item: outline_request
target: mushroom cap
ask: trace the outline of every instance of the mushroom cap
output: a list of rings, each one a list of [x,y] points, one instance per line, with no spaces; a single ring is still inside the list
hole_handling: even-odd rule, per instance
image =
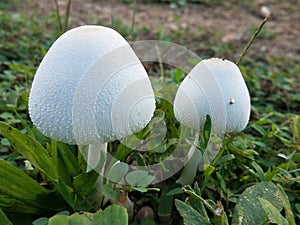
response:
[[[43,134],[56,140],[71,144],[88,144],[99,141],[105,142],[119,139],[136,132],[145,127],[153,115],[155,104],[154,94],[147,73],[128,43],[119,33],[110,28],[93,25],[86,25],[69,30],[58,38],[44,57],[35,75],[32,85],[29,98],[29,112],[32,122]]]
[[[205,121],[206,115],[210,115],[212,122],[212,130],[217,133],[232,132],[240,131],[244,129],[248,122],[250,114],[250,98],[248,90],[241,73],[238,67],[234,63],[227,60],[216,58],[203,60],[197,64],[185,78],[179,87],[174,100],[174,112],[176,119],[184,125],[194,129],[202,129]]]

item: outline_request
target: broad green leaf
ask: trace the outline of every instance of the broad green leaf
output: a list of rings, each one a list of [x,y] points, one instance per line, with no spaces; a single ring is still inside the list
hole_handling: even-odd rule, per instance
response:
[[[149,185],[154,179],[155,181],[155,177],[151,175],[146,176],[144,179],[143,179],[138,182],[138,186],[145,187]]]
[[[67,215],[56,215],[49,219],[49,224],[47,225],[111,225],[109,224],[118,225],[127,225],[128,223],[128,216],[127,212],[125,208],[117,205],[112,205],[108,207],[103,211],[104,212],[99,211],[93,214],[88,212],[76,213],[69,216]]]
[[[238,202],[235,206],[233,216],[232,225],[253,225],[262,224],[265,220],[267,216],[261,204],[260,203],[259,198],[262,198],[272,203],[278,210],[282,210],[282,204],[279,198],[278,188],[271,182],[267,181],[263,181],[265,182],[258,183],[246,189],[240,196]]]
[[[128,216],[126,208],[116,205],[112,205],[108,207],[101,213],[99,212],[94,215],[94,224],[105,225],[111,224],[116,225],[127,225],[128,223]]]
[[[117,183],[121,181],[125,176],[128,171],[129,167],[128,164],[121,162],[117,162],[111,167],[108,173],[107,179],[113,182]]]
[[[103,194],[107,199],[111,200],[115,200],[119,198],[120,196],[120,192],[113,189],[110,185],[104,184],[103,187],[103,191],[102,189]]]
[[[95,189],[94,185],[99,175],[96,171],[92,170],[91,171],[87,173],[83,173],[75,177],[73,181],[73,185],[75,193],[80,195],[81,196],[86,196],[94,189]]]
[[[23,213],[30,213],[35,214],[43,211],[47,211],[56,210],[58,206],[62,204],[61,199],[53,193],[50,192],[33,179],[23,172],[7,162],[1,159],[0,160],[0,206],[4,209],[8,211]],[[47,204],[44,203],[47,202]]]
[[[182,218],[185,225],[197,225],[201,224],[202,225],[211,225],[199,212],[194,209],[189,205],[184,202],[177,199],[175,200],[175,204]]]
[[[127,174],[125,178],[128,183],[129,184],[133,186],[137,185],[137,184],[148,176],[148,172],[144,170],[137,170],[133,171]]]
[[[34,139],[27,135],[22,133],[18,130],[0,121],[0,134],[7,138],[11,144],[15,147],[16,151],[17,151],[23,155],[36,167],[45,173],[50,179],[55,180],[58,178],[57,171],[55,166],[51,158],[48,154],[44,147],[34,140]]]
[[[273,224],[284,225],[288,225],[288,223],[286,219],[281,215],[277,208],[268,201],[262,198],[259,198],[259,200],[268,218],[268,221]]]
[[[69,220],[68,216],[62,215],[56,215],[52,217],[49,220],[49,221],[48,225],[69,225],[68,222],[68,218]]]
[[[9,220],[1,209],[0,207],[0,224],[3,225],[13,225]]]
[[[74,214],[70,216],[69,215],[68,225],[92,225],[94,224],[93,219],[93,214],[89,213],[79,214],[80,213],[76,213]]]
[[[33,222],[32,225],[48,225],[49,219],[46,217],[42,217],[38,219]]]

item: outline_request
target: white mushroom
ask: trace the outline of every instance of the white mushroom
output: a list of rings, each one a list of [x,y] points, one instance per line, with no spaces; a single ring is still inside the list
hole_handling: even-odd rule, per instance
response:
[[[236,132],[244,129],[248,122],[250,114],[250,98],[248,90],[241,73],[239,69],[234,63],[224,59],[212,58],[211,59],[203,60],[195,66],[192,70],[186,77],[179,87],[174,102],[174,113],[179,122],[188,127],[198,130],[202,129],[205,121],[206,115],[210,115],[212,123],[212,132],[218,136],[222,135],[226,132]],[[184,185],[193,181],[194,177],[193,175],[196,170],[201,159],[201,154],[195,152],[191,160],[188,162],[178,182]],[[186,174],[192,174],[188,179]],[[189,172],[185,171],[189,167]]]
[[[136,132],[145,127],[153,115],[155,104],[154,94],[147,73],[128,43],[119,33],[112,29],[106,27],[93,25],[87,25],[70,30],[59,37],[51,47],[43,59],[35,75],[29,98],[29,112],[32,122],[44,135],[69,144],[89,145],[88,164],[88,170],[96,168],[102,154],[106,156],[106,142],[122,138]]]

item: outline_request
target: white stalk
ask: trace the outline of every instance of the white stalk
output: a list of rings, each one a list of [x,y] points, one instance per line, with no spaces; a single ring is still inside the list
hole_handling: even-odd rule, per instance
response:
[[[107,143],[99,142],[95,143],[89,145],[87,160],[87,167],[86,172],[88,172],[92,170],[95,170],[99,175],[94,185],[96,187],[97,191],[95,197],[98,202],[98,199],[102,193],[103,181],[103,179],[105,164],[107,152]]]
[[[199,149],[197,149],[197,146],[199,137],[199,133],[197,132],[195,136],[195,139],[189,151],[189,160],[184,167],[179,178],[176,182],[177,183],[181,184],[182,186],[190,184],[192,184],[196,175],[200,161],[201,161],[202,155]]]
[[[105,162],[107,153],[107,143],[101,142],[99,142],[101,141],[90,144],[89,143],[89,147],[87,159],[87,167],[86,172],[88,172],[94,169],[96,171],[101,175],[103,175]]]

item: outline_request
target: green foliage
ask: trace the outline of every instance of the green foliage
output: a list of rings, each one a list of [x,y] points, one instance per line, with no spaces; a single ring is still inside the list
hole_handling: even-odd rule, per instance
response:
[[[50,218],[49,219],[47,224],[50,225],[83,225],[81,224],[88,225],[98,224],[101,225],[111,224],[122,225],[127,225],[128,223],[128,216],[125,208],[116,205],[112,205],[108,207],[103,211],[104,212],[99,211],[95,213],[81,212],[83,213],[75,213],[69,216],[70,215],[59,214],[54,216]],[[40,225],[44,224],[44,221],[39,222],[35,221],[35,225]]]
[[[255,225],[259,224],[263,224],[266,219],[266,213],[264,209],[270,210],[270,211],[274,211],[273,208],[270,209],[270,203],[274,207],[276,207],[275,210],[277,213],[277,210],[282,210],[282,204],[279,198],[278,189],[273,183],[269,182],[262,182],[248,188],[239,196],[239,200],[235,207],[232,224],[235,225],[251,224]],[[272,215],[267,213],[269,217]]]
[[[21,213],[40,214],[44,213],[46,214],[52,211],[59,210],[62,203],[62,199],[54,193],[39,185],[39,183],[12,165],[1,159],[0,160],[0,173],[1,171],[0,180],[0,207],[4,210],[8,212]]]
[[[86,164],[77,146],[70,146],[44,137],[30,122],[27,110],[29,89],[36,69],[43,56],[61,31],[55,29],[56,22],[53,17],[28,17],[14,9],[18,4],[11,1],[1,1],[0,6],[0,185],[0,224],[32,224],[36,225],[61,224],[91,223],[92,220],[101,220],[103,224],[118,224],[112,219],[118,219],[119,224],[127,224],[128,216],[124,208],[113,205],[95,213],[101,204],[104,196],[112,201],[120,198],[120,191],[130,192],[134,200],[137,209],[149,204],[156,212],[156,218],[141,219],[141,224],[153,224],[159,220],[174,221],[187,224],[213,224],[300,224],[300,197],[299,193],[300,161],[299,145],[300,141],[300,78],[299,59],[286,57],[270,57],[256,53],[253,57],[245,58],[239,66],[243,74],[250,92],[252,105],[251,119],[248,126],[243,133],[226,135],[222,147],[214,160],[196,175],[194,187],[181,188],[174,184],[179,174],[158,185],[161,191],[155,186],[146,187],[154,178],[149,172],[139,170],[133,171],[126,163],[131,162],[141,166],[159,163],[174,150],[178,142],[179,125],[174,117],[172,103],[174,92],[185,76],[180,68],[171,68],[164,65],[150,64],[146,67],[150,75],[163,76],[163,80],[153,79],[152,84],[155,91],[157,106],[154,118],[144,130],[124,140],[126,145],[118,142],[110,143],[110,152],[121,162],[112,166],[108,172],[109,181],[103,187],[103,196],[99,196],[95,185],[98,175],[95,171],[85,172]],[[195,46],[202,57],[214,56],[231,57],[235,52],[235,46],[222,43],[220,34],[200,26],[197,33],[192,33],[189,29],[181,26],[180,17],[173,16],[177,29],[168,33],[162,30],[157,33],[158,39],[172,41],[189,46]],[[115,17],[110,24],[129,40],[134,40],[146,34],[146,29],[134,30]],[[257,38],[272,41],[275,35],[271,30],[263,29]],[[209,132],[201,136],[200,149],[204,150],[210,137]],[[166,1],[176,7],[188,4],[188,0]],[[160,130],[165,126],[166,137],[161,141]],[[146,152],[133,151],[137,147],[142,147]],[[198,3],[210,4],[210,1],[199,1]],[[149,142],[140,142],[148,137]],[[53,215],[62,210],[66,212]],[[118,184],[127,182],[127,186]],[[82,209],[83,213],[74,213]],[[24,164],[32,165],[32,169]]]
[[[198,225],[196,224],[210,225],[211,223],[204,218],[206,217],[203,216],[197,211],[189,205],[177,199],[175,200],[175,204],[179,212],[183,218],[184,222],[184,224],[189,225]]]
[[[2,210],[0,208],[0,224],[7,225],[13,225],[9,220]]]

